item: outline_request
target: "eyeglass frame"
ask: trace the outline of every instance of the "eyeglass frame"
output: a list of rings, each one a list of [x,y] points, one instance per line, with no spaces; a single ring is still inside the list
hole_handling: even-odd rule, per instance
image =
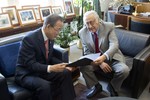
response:
[[[57,32],[60,32],[62,29],[61,28],[57,29],[56,30],[55,26],[51,27]]]
[[[96,19],[93,19],[93,20],[85,23],[85,24],[88,28],[89,25],[94,26],[94,25],[96,21]]]

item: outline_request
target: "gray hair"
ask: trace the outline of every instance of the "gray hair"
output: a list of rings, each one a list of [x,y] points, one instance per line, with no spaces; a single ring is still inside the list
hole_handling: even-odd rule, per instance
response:
[[[51,14],[47,16],[44,21],[43,26],[47,26],[49,23],[53,28],[58,20],[59,20],[63,22],[64,20],[62,17],[57,14]]]
[[[94,16],[97,21],[98,19],[98,23],[100,20],[99,16],[96,11],[93,10],[85,12],[84,16],[83,17],[83,21],[85,25],[85,20],[87,16],[92,15]]]

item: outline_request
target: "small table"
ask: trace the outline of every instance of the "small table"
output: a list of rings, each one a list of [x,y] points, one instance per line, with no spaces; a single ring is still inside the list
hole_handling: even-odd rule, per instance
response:
[[[105,97],[107,98],[98,99],[101,100],[136,100],[138,99],[127,97]]]

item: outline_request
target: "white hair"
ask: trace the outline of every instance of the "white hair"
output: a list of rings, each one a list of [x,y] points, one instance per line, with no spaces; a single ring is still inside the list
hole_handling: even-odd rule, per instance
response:
[[[93,10],[85,12],[84,16],[83,17],[83,21],[85,25],[85,20],[87,16],[91,15],[95,17],[96,21],[97,19],[99,23],[100,19],[99,16],[96,11]]]

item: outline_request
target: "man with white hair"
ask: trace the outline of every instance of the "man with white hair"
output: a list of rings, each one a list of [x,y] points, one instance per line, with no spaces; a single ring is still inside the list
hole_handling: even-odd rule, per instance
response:
[[[113,96],[117,96],[121,86],[125,78],[128,76],[129,72],[129,68],[125,63],[125,59],[123,55],[119,49],[119,46],[118,41],[116,35],[114,31],[114,24],[110,22],[104,22],[99,18],[98,14],[94,11],[89,11],[85,13],[83,19],[85,26],[79,31],[79,35],[82,43],[84,56],[85,55],[86,55],[94,53],[101,53],[101,55],[94,61],[95,65],[89,65],[81,67],[80,68],[88,88],[90,88],[91,88],[91,90],[87,95],[87,98],[91,98],[97,94],[102,92],[102,87],[94,73],[94,71],[101,71],[105,73],[106,74],[113,73],[113,77],[109,84],[108,85],[108,89],[110,92],[112,97]],[[90,87],[95,87],[93,88]]]

